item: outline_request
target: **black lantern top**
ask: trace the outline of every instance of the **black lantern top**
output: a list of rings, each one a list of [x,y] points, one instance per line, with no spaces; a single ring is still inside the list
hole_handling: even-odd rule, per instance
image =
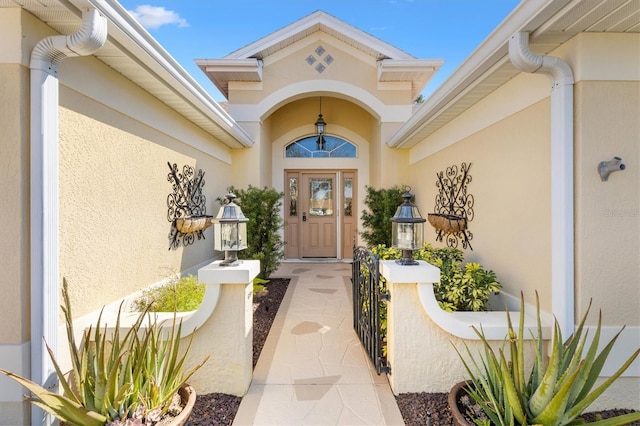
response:
[[[215,218],[217,222],[224,223],[240,223],[247,222],[250,220],[245,217],[240,207],[232,201],[237,197],[233,193],[229,193],[224,196],[227,200],[227,203],[219,209],[218,214]]]
[[[405,193],[402,196],[404,201],[397,209],[394,217],[390,219],[392,222],[403,223],[422,223],[427,220],[421,216],[417,206],[410,201],[413,196],[410,192],[410,188],[407,188]]]

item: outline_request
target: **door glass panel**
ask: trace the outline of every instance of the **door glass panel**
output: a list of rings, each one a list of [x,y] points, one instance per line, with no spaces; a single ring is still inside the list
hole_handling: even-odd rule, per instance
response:
[[[352,188],[353,178],[344,178],[344,191],[343,195],[344,203],[344,215],[348,217],[352,217],[352,210],[353,192]]]
[[[333,199],[332,195],[333,179],[321,178],[311,178],[309,181],[309,192],[310,196],[309,207],[309,214],[312,216],[329,216],[333,215]]]
[[[290,202],[289,209],[289,216],[297,216],[298,189],[298,179],[295,177],[289,179],[289,198]]]

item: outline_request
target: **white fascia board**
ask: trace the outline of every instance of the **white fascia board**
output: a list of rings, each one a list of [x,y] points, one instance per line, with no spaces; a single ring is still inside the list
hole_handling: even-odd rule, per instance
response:
[[[415,59],[413,56],[395,47],[342,21],[337,18],[322,11],[317,11],[248,45],[229,54],[224,58],[248,58],[265,49],[279,43],[296,34],[307,30],[317,25],[324,25],[333,29],[343,34],[357,42],[368,46],[373,49],[378,51],[385,56],[396,59]]]
[[[508,42],[511,36],[520,31],[533,30],[546,21],[566,4],[566,0],[524,0],[471,54],[431,96],[418,108],[413,116],[394,134],[387,141],[388,146],[398,148],[411,147],[404,144],[407,140],[434,117],[444,112],[448,105],[470,86],[472,82],[487,74],[487,70],[494,70],[497,63],[508,59]]]
[[[117,45],[125,49],[127,54],[141,62],[158,76],[163,76],[167,84],[183,97],[187,101],[226,132],[237,142],[244,147],[249,147],[253,145],[254,141],[233,119],[196,81],[190,74],[186,72],[164,48],[115,0],[89,0],[90,4],[106,16],[109,22],[109,37],[117,42]]]
[[[251,78],[244,81],[262,81],[262,69],[261,62],[254,58],[248,58],[244,59],[199,59],[194,61],[205,73],[226,72],[240,73]]]
[[[423,72],[434,71],[440,68],[444,63],[444,59],[385,59],[378,62],[379,72]]]

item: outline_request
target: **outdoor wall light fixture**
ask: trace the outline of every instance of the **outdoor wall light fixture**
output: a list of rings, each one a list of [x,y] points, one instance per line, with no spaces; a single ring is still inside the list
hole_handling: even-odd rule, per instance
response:
[[[612,160],[608,161],[603,161],[599,163],[598,167],[598,171],[600,175],[603,182],[608,180],[609,175],[613,172],[625,170],[626,166],[622,163],[622,159],[616,156]]]
[[[216,217],[212,220],[214,229],[214,250],[225,251],[225,259],[219,264],[222,266],[234,266],[240,263],[237,257],[237,252],[247,248],[247,223],[249,219],[245,217],[238,205],[233,202],[236,197],[234,194],[230,193],[225,196],[227,203],[221,207]]]
[[[392,247],[402,250],[402,258],[395,261],[401,265],[416,265],[419,263],[412,258],[412,251],[422,248],[424,235],[424,224],[426,219],[421,216],[417,206],[411,202],[412,195],[408,186],[403,196],[404,201],[397,209],[394,217],[389,220],[392,222]]]
[[[321,96],[320,98],[320,103],[319,114],[317,119],[315,123],[316,130],[316,134],[318,137],[317,142],[317,150],[321,151],[325,151],[325,142],[324,138],[326,123],[323,117],[321,110]]]

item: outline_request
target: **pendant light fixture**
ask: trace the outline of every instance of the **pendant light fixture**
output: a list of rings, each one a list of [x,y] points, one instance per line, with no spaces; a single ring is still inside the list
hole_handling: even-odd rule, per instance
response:
[[[317,139],[317,150],[321,151],[325,151],[325,142],[324,138],[326,123],[323,118],[321,107],[321,96],[319,105],[320,106],[319,110],[319,114],[317,119],[315,123]]]

